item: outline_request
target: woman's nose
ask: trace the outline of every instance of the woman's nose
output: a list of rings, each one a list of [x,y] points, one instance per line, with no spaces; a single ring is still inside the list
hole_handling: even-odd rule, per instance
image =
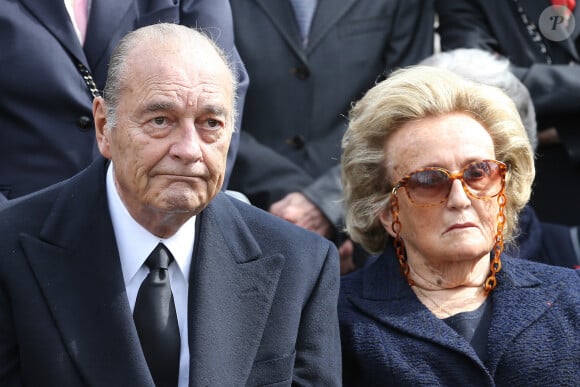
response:
[[[460,179],[454,179],[452,183],[447,202],[447,206],[458,208],[463,208],[471,205],[471,201],[469,196],[466,190],[468,189],[463,183]]]

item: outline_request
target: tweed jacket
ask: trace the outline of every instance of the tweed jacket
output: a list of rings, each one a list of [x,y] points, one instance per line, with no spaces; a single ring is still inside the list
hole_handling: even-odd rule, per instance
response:
[[[347,386],[577,386],[580,380],[580,271],[502,256],[503,267],[499,274],[497,287],[491,294],[492,314],[488,337],[487,361],[483,363],[468,342],[443,321],[435,317],[418,299],[400,273],[393,249],[389,249],[372,264],[343,278],[339,300],[339,315],[343,353],[343,384]]]

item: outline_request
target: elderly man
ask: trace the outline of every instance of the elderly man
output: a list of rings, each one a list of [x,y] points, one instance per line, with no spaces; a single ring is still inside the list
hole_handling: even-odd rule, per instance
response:
[[[192,29],[172,24],[160,24],[136,30],[122,40],[111,61],[104,98],[96,98],[93,107],[99,150],[104,157],[70,180],[12,202],[0,214],[0,385],[59,386],[192,386],[291,385],[340,385],[340,348],[336,309],[339,275],[337,250],[324,239],[221,193],[228,147],[234,124],[234,76],[224,56],[210,39]]]

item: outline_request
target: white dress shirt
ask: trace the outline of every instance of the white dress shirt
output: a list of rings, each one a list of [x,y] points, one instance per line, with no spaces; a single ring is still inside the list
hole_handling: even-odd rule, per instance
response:
[[[174,298],[181,340],[179,379],[179,387],[186,387],[189,383],[189,358],[187,313],[189,276],[195,236],[195,216],[189,219],[172,237],[165,239],[155,236],[134,220],[121,200],[115,185],[113,175],[113,164],[112,161],[107,171],[106,186],[109,210],[111,217],[119,253],[126,290],[132,313],[133,312],[139,288],[150,270],[144,265],[146,259],[154,248],[161,242],[169,249],[175,260],[168,268],[171,286]]]

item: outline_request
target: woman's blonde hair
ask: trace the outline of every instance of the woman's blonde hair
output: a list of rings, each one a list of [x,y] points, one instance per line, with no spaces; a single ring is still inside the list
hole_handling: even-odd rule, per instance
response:
[[[535,173],[533,151],[517,110],[510,98],[497,88],[472,82],[458,76],[447,70],[428,66],[412,66],[395,72],[388,78],[370,89],[363,98],[354,105],[349,114],[349,126],[343,138],[342,175],[345,199],[346,229],[352,240],[359,243],[370,252],[377,253],[384,249],[389,237],[379,220],[379,213],[388,205],[394,182],[387,167],[393,163],[384,152],[385,146],[391,135],[406,123],[429,117],[461,112],[469,115],[478,121],[489,133],[494,145],[496,159],[509,165],[506,180],[506,223],[504,229],[504,240],[512,241],[517,232],[517,219],[519,211],[523,208],[529,199]]]

